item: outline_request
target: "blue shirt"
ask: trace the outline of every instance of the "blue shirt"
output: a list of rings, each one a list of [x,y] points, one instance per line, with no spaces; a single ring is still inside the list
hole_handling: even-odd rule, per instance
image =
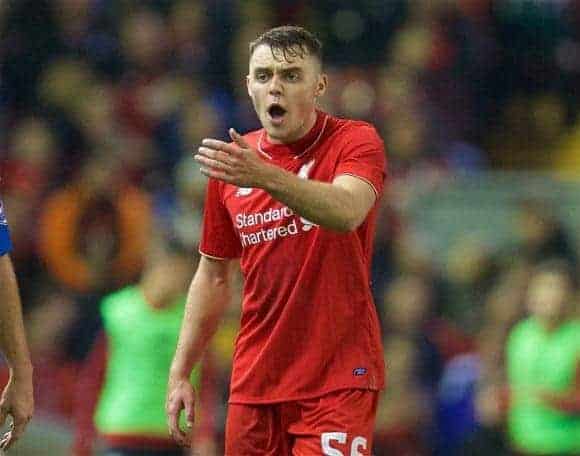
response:
[[[1,199],[0,202],[0,256],[1,256],[11,251],[12,247],[11,241],[10,237],[6,218],[4,213],[4,209]]]

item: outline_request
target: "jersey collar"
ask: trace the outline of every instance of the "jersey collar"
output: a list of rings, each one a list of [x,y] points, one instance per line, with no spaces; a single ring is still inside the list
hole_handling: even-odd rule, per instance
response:
[[[294,159],[298,159],[305,156],[318,144],[326,129],[329,116],[324,112],[317,110],[317,118],[315,124],[307,134],[295,142],[287,144],[274,144],[269,142],[265,129],[262,129],[257,143],[258,151],[263,155],[271,159],[276,158],[292,157]]]

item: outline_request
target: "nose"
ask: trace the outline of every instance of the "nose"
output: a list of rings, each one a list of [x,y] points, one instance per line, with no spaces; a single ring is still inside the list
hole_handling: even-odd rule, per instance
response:
[[[271,79],[270,81],[269,92],[270,95],[277,96],[281,95],[283,88],[280,79],[277,75],[274,75]]]

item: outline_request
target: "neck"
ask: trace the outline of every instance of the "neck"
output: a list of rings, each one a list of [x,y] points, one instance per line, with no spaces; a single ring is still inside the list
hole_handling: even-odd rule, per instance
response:
[[[149,281],[145,279],[140,283],[139,287],[148,306],[157,309],[162,308],[166,306],[171,298],[171,294],[159,287],[157,287],[153,281]]]
[[[309,133],[316,123],[317,119],[317,111],[313,110],[300,127],[297,131],[292,133],[288,136],[283,138],[276,138],[268,135],[268,139],[270,143],[275,144],[290,144],[295,142],[301,139]]]
[[[565,314],[560,314],[562,315],[552,317],[552,318],[543,319],[541,320],[541,324],[544,328],[546,331],[551,332],[555,330],[564,323],[567,319],[567,315]]]

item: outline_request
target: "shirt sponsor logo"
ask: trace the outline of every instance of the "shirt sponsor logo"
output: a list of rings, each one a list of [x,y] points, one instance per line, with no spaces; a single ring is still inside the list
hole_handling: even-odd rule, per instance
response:
[[[363,367],[358,367],[353,370],[353,376],[362,376],[367,374],[367,369]]]
[[[307,232],[318,226],[314,223],[302,217],[296,217],[294,211],[285,206],[277,209],[270,208],[265,211],[252,213],[238,213],[235,218],[235,223],[240,235],[241,242],[243,247],[260,244],[266,242],[270,242],[276,239],[296,235],[301,232]],[[315,161],[311,160],[299,169],[297,176],[303,179],[307,179]],[[252,188],[247,188],[239,187],[235,196],[245,196],[251,193]],[[287,219],[287,223],[271,228],[263,228],[263,225]],[[258,231],[247,233],[242,230],[254,227],[261,227]]]
[[[306,232],[311,230],[314,225],[310,224],[304,224],[300,227],[293,211],[287,207],[282,207],[277,209],[271,208],[263,212],[249,213],[239,213],[236,215],[235,222],[239,232],[242,245],[244,247],[272,241],[276,239],[299,234],[300,230]],[[286,219],[288,223],[271,228],[264,228],[262,225]],[[259,230],[249,233],[242,231],[246,228],[260,227]]]

